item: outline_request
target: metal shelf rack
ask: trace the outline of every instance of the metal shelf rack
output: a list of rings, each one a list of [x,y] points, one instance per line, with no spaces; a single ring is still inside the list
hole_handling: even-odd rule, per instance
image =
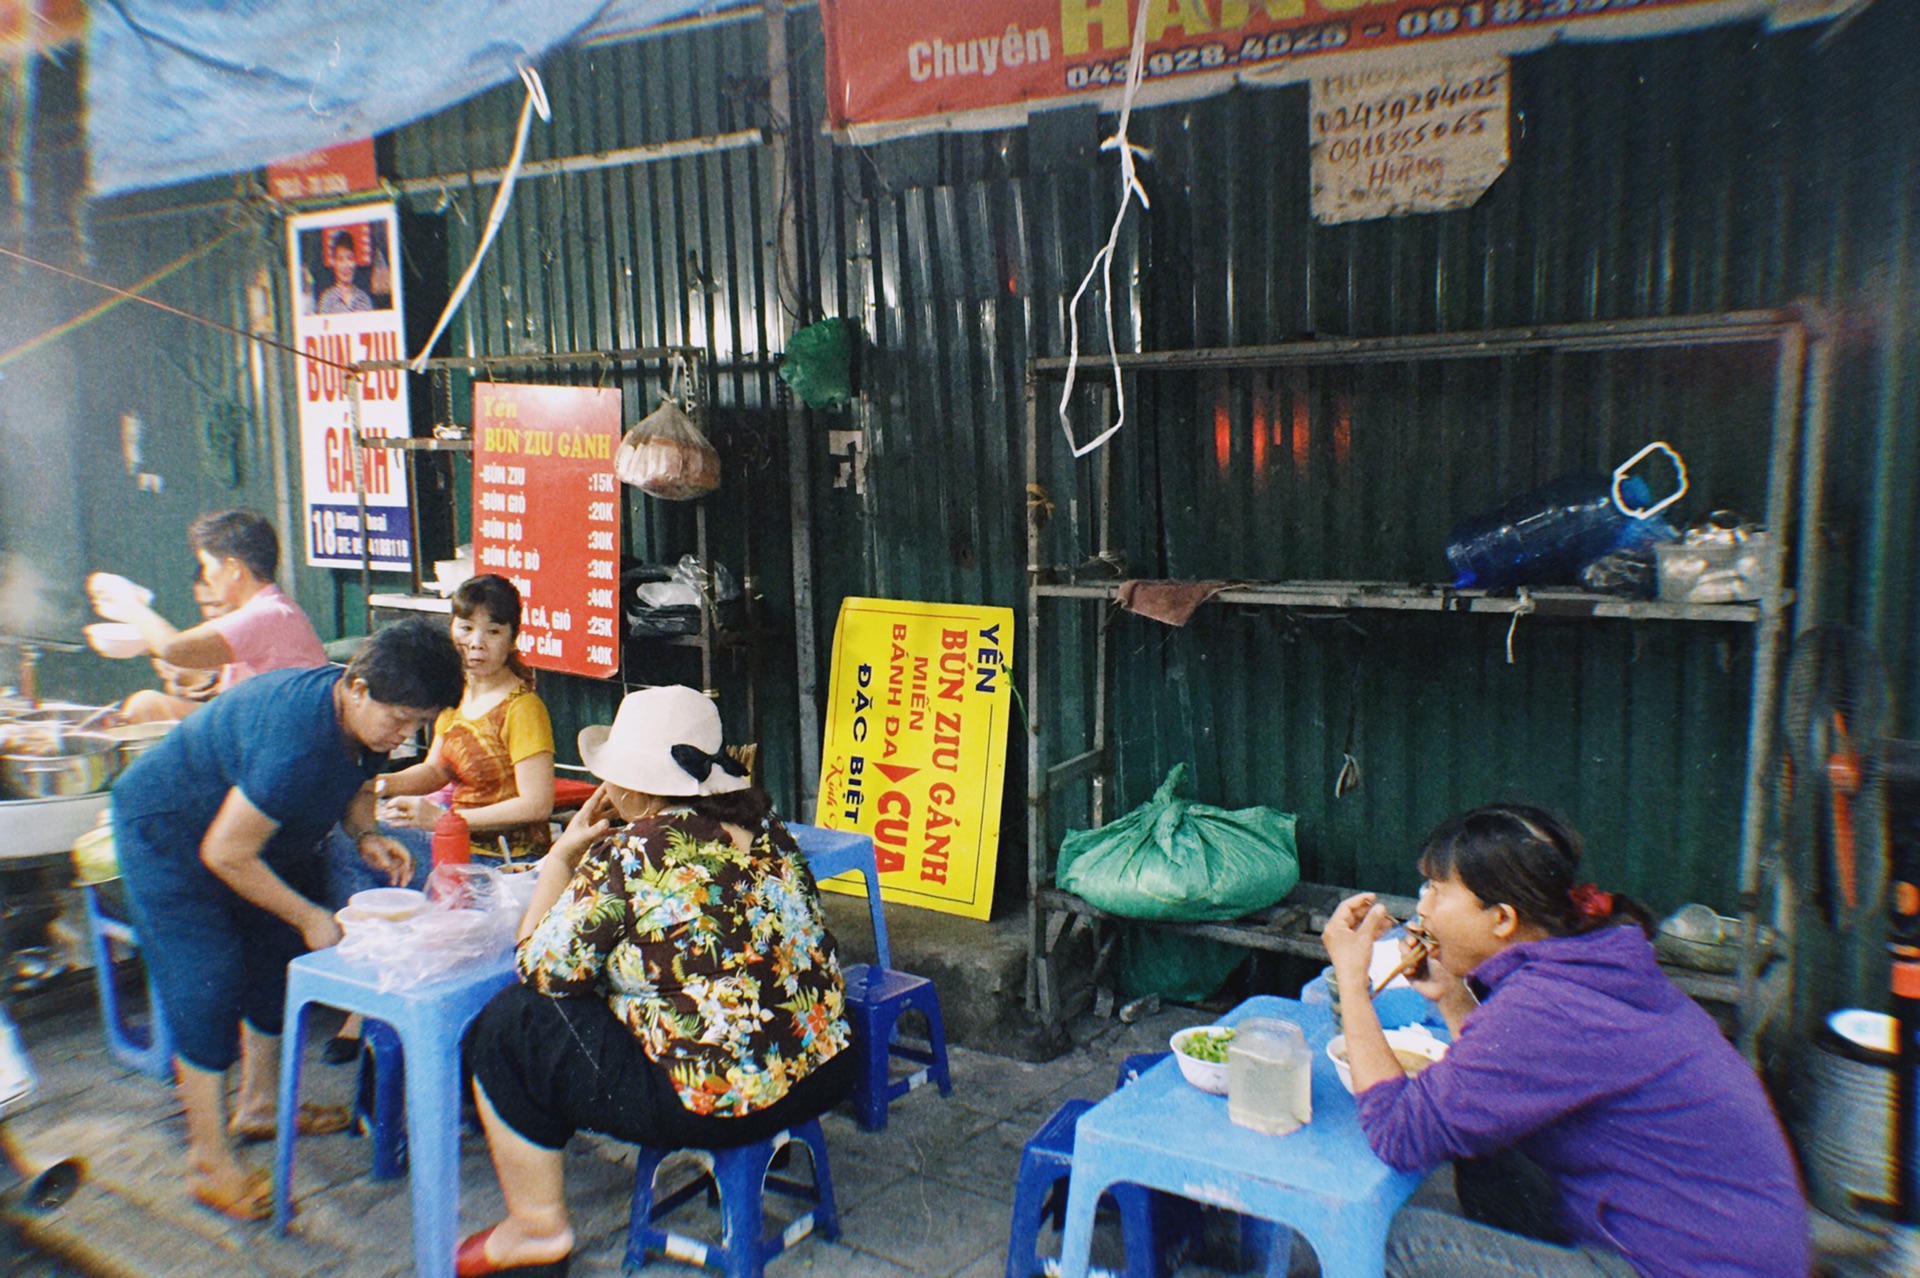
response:
[[[703,398],[710,358],[703,347],[665,346],[547,354],[434,358],[423,362],[423,370],[436,373],[459,370],[488,375],[552,368],[584,368],[667,363],[677,359],[686,362],[688,387]],[[698,632],[665,640],[622,640],[620,682],[623,687],[635,686],[628,673],[629,652],[633,642],[653,642],[699,650],[702,686],[711,695],[715,693],[714,658],[719,650],[745,649],[749,665],[747,686],[749,730],[756,740],[760,733],[759,681],[755,640],[759,629],[749,591],[745,632],[723,632],[718,625],[716,588],[702,591]],[[445,598],[425,591],[419,539],[415,536],[410,593],[373,593],[371,582],[371,557],[363,537],[361,576],[367,630],[372,631],[375,610],[445,614],[450,606]],[[354,438],[360,448],[396,451],[404,458],[410,499],[417,510],[418,498],[413,462],[420,453],[473,452],[472,438],[368,436],[360,428],[359,377],[352,378]],[[695,552],[707,583],[715,581],[709,548],[707,504],[695,503]],[[355,364],[356,373],[414,369],[408,361],[371,361]],[[362,526],[366,519],[365,492],[359,494]],[[752,564],[743,564],[743,574],[752,578]],[[356,480],[362,471],[354,465]]]
[[[1299,609],[1538,615],[1651,622],[1731,624],[1748,628],[1755,645],[1744,773],[1739,866],[1740,908],[1751,937],[1762,912],[1777,913],[1765,899],[1771,731],[1781,690],[1783,653],[1795,610],[1818,616],[1820,526],[1833,341],[1818,309],[1805,305],[1786,309],[1359,339],[1312,339],[1265,346],[1145,352],[1118,356],[1120,370],[1135,374],[1499,358],[1521,353],[1610,352],[1737,346],[1772,348],[1774,359],[1765,523],[1773,533],[1768,593],[1752,604],[1694,605],[1631,600],[1558,588],[1499,594],[1433,585],[1354,581],[1233,582],[1212,598],[1217,603]],[[1064,610],[1099,605],[1091,677],[1091,734],[1077,743],[1059,740],[1048,718],[1039,659],[1027,665],[1029,960],[1027,1002],[1043,1019],[1056,1024],[1067,1014],[1061,990],[1061,944],[1069,932],[1098,927],[1110,916],[1056,885],[1051,830],[1055,795],[1066,786],[1090,781],[1087,820],[1102,826],[1114,761],[1109,746],[1114,582],[1077,580],[1073,570],[1046,564],[1041,522],[1028,520],[1028,651],[1046,651],[1050,626]],[[1177,932],[1271,952],[1325,958],[1317,935],[1328,909],[1349,889],[1302,882],[1284,903],[1259,915],[1224,923],[1154,924]],[[1767,962],[1748,944],[1734,978],[1669,970],[1688,993],[1735,1006],[1742,1047],[1752,1054],[1759,1030],[1785,1000],[1791,965]],[[1025,441],[1028,493],[1045,492],[1042,385],[1066,374],[1068,359],[1044,357],[1027,364]],[[1121,562],[1113,534],[1113,459],[1102,451],[1095,484],[1096,561]],[[1107,950],[1096,945],[1095,981]],[[1798,538],[1789,561],[1788,535]]]

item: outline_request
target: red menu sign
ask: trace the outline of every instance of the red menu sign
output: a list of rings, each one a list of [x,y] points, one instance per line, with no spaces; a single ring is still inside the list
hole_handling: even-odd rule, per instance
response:
[[[473,504],[475,572],[503,575],[519,589],[524,603],[518,649],[531,666],[593,677],[612,677],[619,669],[619,540],[621,497],[613,459],[621,434],[621,395],[617,389],[478,383],[474,386],[474,477]]]

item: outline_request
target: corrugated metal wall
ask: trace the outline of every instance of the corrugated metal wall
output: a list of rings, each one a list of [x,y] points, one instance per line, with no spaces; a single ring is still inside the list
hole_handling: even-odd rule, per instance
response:
[[[1515,61],[1514,164],[1476,208],[1325,229],[1307,211],[1305,88],[1253,91],[1135,113],[1153,209],[1132,222],[1115,266],[1123,344],[1155,348],[1776,306],[1807,294],[1833,307],[1845,327],[1829,522],[1830,611],[1871,626],[1895,671],[1906,732],[1920,731],[1920,651],[1914,646],[1916,306],[1911,251],[1920,84],[1905,52],[1920,45],[1914,6],[1878,4],[1823,48],[1816,28],[1771,36],[1746,25],[1653,40],[1551,49]],[[1298,809],[1310,875],[1404,888],[1412,840],[1451,810],[1500,794],[1559,803],[1590,829],[1598,872],[1663,905],[1698,895],[1725,905],[1732,871],[1749,643],[1722,627],[1521,622],[1511,668],[1497,621],[1366,616],[1331,623],[1215,609],[1180,633],[1125,617],[1119,627],[1119,811],[1140,801],[1172,760],[1193,759],[1204,798]],[[1025,491],[1018,442],[1025,358],[1065,352],[1065,300],[1105,232],[1116,197],[1103,120],[1085,108],[1049,113],[1022,130],[841,149],[820,137],[821,50],[814,13],[793,13],[802,273],[817,312],[859,320],[864,408],[813,416],[805,466],[811,478],[821,651],[841,596],[867,592],[1017,605],[1023,600]],[[1761,506],[1755,434],[1768,390],[1764,364],[1728,354],[1528,359],[1442,369],[1139,379],[1114,453],[1122,545],[1142,575],[1438,577],[1440,540],[1455,517],[1562,469],[1602,464],[1661,434],[1687,449],[1706,505]],[[491,354],[691,340],[716,350],[710,422],[730,453],[759,458],[754,489],[730,484],[715,507],[718,557],[736,563],[747,535],[774,621],[791,630],[785,426],[769,365],[791,327],[770,267],[779,224],[765,148],[525,182],[456,332],[456,348]],[[570,53],[545,68],[557,119],[534,130],[531,159],[724,133],[764,122],[764,43],[757,18]],[[415,178],[504,162],[520,95],[502,89],[395,136],[397,176]],[[145,379],[171,447],[187,450],[195,400],[167,320],[133,315],[83,349]],[[96,210],[95,251],[117,279],[138,278],[208,233],[193,217],[149,233],[106,221]],[[444,220],[454,270],[468,256],[493,189],[456,182],[408,202]],[[793,777],[791,655],[772,651],[762,687],[775,777]],[[691,549],[687,512],[636,501],[630,548],[649,557]],[[1086,464],[1052,492],[1063,558],[1089,550]],[[258,258],[224,251],[195,308],[236,317]],[[185,506],[164,530],[124,538],[130,569],[165,587]],[[606,688],[550,681],[562,738],[611,701]],[[83,385],[91,450],[106,449],[122,400],[113,382]],[[828,430],[866,431],[865,492],[828,451]],[[1350,730],[1367,779],[1355,797],[1331,799],[1333,771]],[[1088,654],[1084,632],[1035,657],[1070,670]],[[650,406],[657,373],[630,369],[628,413]],[[1053,679],[1063,723],[1085,714],[1080,692]],[[1001,880],[1017,893],[1024,869],[1010,828]],[[210,346],[203,362],[232,384],[243,362]],[[303,603],[324,615],[334,593],[302,576]],[[125,523],[96,515],[86,535],[113,546]]]

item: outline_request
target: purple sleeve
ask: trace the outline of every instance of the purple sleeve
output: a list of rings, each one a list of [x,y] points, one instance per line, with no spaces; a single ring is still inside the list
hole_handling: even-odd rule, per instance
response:
[[[1567,1002],[1551,1003],[1522,988],[1509,988],[1469,1015],[1447,1056],[1415,1078],[1391,1080],[1366,1090],[1356,1098],[1361,1124],[1375,1153],[1387,1164],[1402,1171],[1423,1171],[1450,1160],[1483,1156],[1505,1148],[1622,1085],[1625,1080],[1594,1071],[1592,1061],[1608,1059],[1603,1049],[1596,1055],[1591,1035],[1604,1031]]]

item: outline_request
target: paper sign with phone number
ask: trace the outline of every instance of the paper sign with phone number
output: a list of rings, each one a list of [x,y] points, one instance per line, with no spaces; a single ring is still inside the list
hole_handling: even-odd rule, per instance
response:
[[[1028,107],[1058,106],[1082,95],[1112,105],[1125,82],[1137,7],[1126,0],[976,0],[964,5],[928,5],[919,0],[822,0],[832,125],[857,141],[953,127],[1000,127],[1022,120]],[[1771,0],[1318,0],[1148,0],[1142,102],[1208,97],[1240,83],[1278,84],[1317,76],[1331,55],[1436,48],[1453,57],[1519,52],[1558,39],[1624,38],[1773,14]]]
[[[1013,615],[1007,608],[850,598],[842,606],[835,634],[825,745],[815,825],[869,834],[874,840],[883,898],[978,919],[988,918],[992,902],[1009,721]],[[851,875],[848,883],[828,883],[829,890],[864,893],[863,880]]]

